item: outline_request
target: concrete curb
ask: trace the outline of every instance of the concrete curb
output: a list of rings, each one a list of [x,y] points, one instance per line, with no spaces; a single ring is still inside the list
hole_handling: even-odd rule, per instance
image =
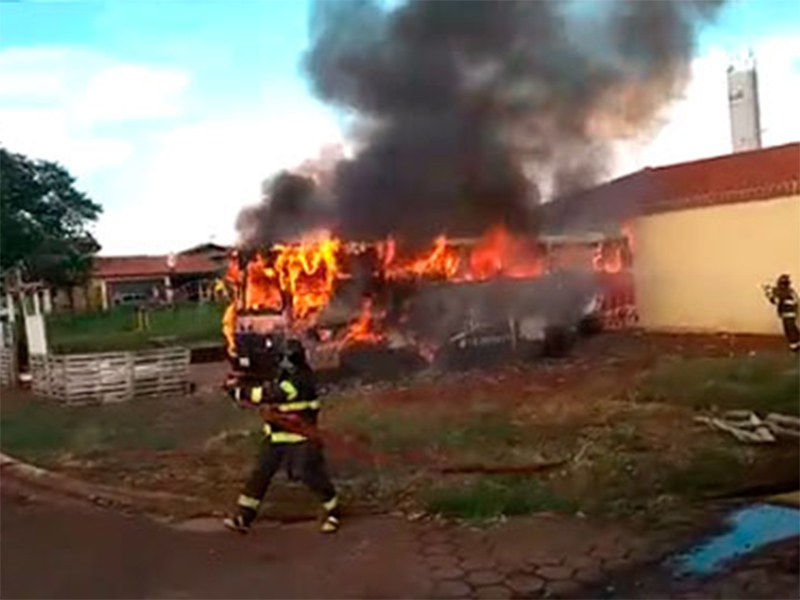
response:
[[[0,452],[0,472],[3,476],[18,480],[37,488],[62,494],[70,497],[87,500],[97,504],[112,505],[127,508],[137,508],[142,509],[148,505],[163,503],[193,503],[202,502],[200,498],[164,492],[143,491],[120,487],[85,482],[20,461]]]

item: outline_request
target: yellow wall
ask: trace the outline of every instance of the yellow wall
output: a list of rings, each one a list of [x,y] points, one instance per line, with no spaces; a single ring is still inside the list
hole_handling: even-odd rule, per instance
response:
[[[771,200],[748,202],[664,213],[635,219],[633,226],[635,244],[634,269],[637,303],[641,326],[650,329],[781,334],[782,329],[773,306],[767,302],[760,286],[775,279],[779,273],[790,273],[795,289],[800,290],[800,195]]]

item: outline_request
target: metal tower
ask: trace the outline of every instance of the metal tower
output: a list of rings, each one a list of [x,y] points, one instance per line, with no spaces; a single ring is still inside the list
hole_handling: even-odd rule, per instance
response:
[[[733,151],[738,152],[757,149],[761,147],[761,132],[756,65],[752,50],[747,55],[739,58],[732,62],[728,68],[728,91]]]

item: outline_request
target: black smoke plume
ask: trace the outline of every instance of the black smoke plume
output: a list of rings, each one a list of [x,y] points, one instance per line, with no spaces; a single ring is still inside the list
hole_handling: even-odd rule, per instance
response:
[[[388,8],[374,1],[340,0],[317,3],[312,20],[312,44],[304,61],[316,94],[352,118],[359,148],[353,159],[341,160],[336,169],[332,191],[332,220],[339,233],[350,238],[372,239],[392,234],[402,238],[428,239],[444,231],[452,235],[476,234],[499,222],[518,230],[536,228],[536,207],[543,193],[555,196],[594,184],[606,174],[615,140],[643,135],[655,127],[660,111],[680,94],[686,82],[698,26],[717,12],[721,1],[477,1],[410,1]],[[316,195],[301,193],[302,200],[284,202],[280,189],[272,189],[267,210],[253,210],[239,220],[243,228],[254,218],[302,224]],[[266,223],[253,228],[265,234],[283,227]]]
[[[264,183],[262,191],[262,201],[257,205],[245,208],[239,214],[236,224],[240,239],[240,245],[246,249],[254,249],[258,246],[295,240],[305,232],[328,224],[329,213],[313,178],[284,171]]]

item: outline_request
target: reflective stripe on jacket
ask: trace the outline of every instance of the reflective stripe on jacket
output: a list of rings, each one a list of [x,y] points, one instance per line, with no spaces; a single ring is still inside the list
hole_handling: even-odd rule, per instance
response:
[[[276,412],[280,413],[280,417],[264,425],[264,432],[273,443],[296,443],[304,441],[308,438],[297,431],[316,427],[321,404],[317,397],[312,369],[305,367],[281,374],[277,388],[270,389],[260,385],[237,386],[234,393],[237,400],[259,405],[267,405]],[[291,421],[296,422],[296,427],[292,427]]]

